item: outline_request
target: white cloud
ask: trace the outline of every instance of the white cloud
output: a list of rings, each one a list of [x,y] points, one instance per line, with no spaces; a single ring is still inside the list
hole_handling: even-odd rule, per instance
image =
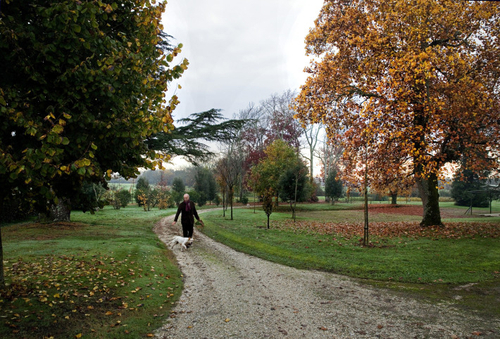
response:
[[[175,117],[184,117],[192,113],[214,108],[223,109],[224,114],[229,117],[248,106],[248,102],[258,102],[268,97],[273,93],[279,93],[288,89],[297,89],[305,80],[304,68],[308,63],[304,48],[304,39],[317,16],[322,5],[323,0],[257,0],[251,1],[217,0],[169,0],[163,22],[166,32],[176,38],[175,43],[184,43],[182,57],[188,58],[190,64],[189,68],[178,82],[184,88],[177,91],[181,103],[174,113]]]

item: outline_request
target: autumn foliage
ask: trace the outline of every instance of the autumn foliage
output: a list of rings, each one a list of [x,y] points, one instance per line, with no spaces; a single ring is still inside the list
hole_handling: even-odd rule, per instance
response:
[[[407,177],[418,184],[424,207],[423,226],[441,225],[437,188],[439,176],[446,164],[465,159],[465,167],[476,169],[496,168],[500,131],[498,122],[500,105],[499,95],[500,61],[500,8],[496,3],[483,1],[424,0],[420,1],[400,0],[327,0],[306,40],[307,55],[316,57],[306,71],[310,75],[296,99],[297,118],[306,123],[323,123],[327,126],[329,138],[343,145],[347,171],[355,181],[360,179],[356,172],[368,167],[369,177],[381,182],[397,177],[404,179],[403,185],[408,186]]]

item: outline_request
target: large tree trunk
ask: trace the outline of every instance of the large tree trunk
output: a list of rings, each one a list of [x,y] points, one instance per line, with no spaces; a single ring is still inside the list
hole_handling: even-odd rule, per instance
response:
[[[430,174],[428,178],[417,178],[417,184],[424,210],[423,213],[423,221],[419,224],[423,227],[432,226],[442,226],[439,204],[438,179],[436,174]]]
[[[53,222],[69,222],[70,220],[71,207],[70,200],[67,198],[60,198],[58,199],[58,203],[56,206],[55,204],[51,205],[49,213],[49,220]]]
[[[391,203],[392,205],[396,205],[397,204],[397,200],[398,194],[396,193],[391,193]]]

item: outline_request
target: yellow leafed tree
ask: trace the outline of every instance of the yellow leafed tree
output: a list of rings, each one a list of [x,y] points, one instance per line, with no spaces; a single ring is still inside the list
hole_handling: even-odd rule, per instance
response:
[[[370,177],[379,179],[385,174],[404,173],[417,183],[424,207],[422,226],[441,225],[438,197],[438,179],[445,164],[465,159],[465,165],[476,170],[498,168],[497,158],[499,137],[500,23],[500,7],[495,3],[482,1],[426,0],[327,0],[305,41],[307,54],[316,58],[306,70],[309,76],[295,100],[296,117],[304,123],[325,123],[329,138],[338,140],[345,148],[344,157],[347,162],[347,171],[354,171],[361,164],[369,164]]]

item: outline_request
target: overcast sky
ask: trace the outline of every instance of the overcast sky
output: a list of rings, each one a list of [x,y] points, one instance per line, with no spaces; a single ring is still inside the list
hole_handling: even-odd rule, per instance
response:
[[[281,93],[287,89],[298,90],[300,85],[304,83],[306,76],[302,69],[309,64],[309,57],[305,56],[305,49],[304,39],[319,13],[324,0],[258,0],[248,1],[226,0],[168,0],[163,20],[165,31],[174,37],[174,44],[182,43],[184,47],[181,55],[190,61],[189,68],[175,85],[180,84],[182,89],[176,91],[181,103],[174,112],[174,119],[182,118],[192,113],[204,111],[213,108],[222,109],[225,116],[229,118],[252,102],[257,103],[275,93]]]

